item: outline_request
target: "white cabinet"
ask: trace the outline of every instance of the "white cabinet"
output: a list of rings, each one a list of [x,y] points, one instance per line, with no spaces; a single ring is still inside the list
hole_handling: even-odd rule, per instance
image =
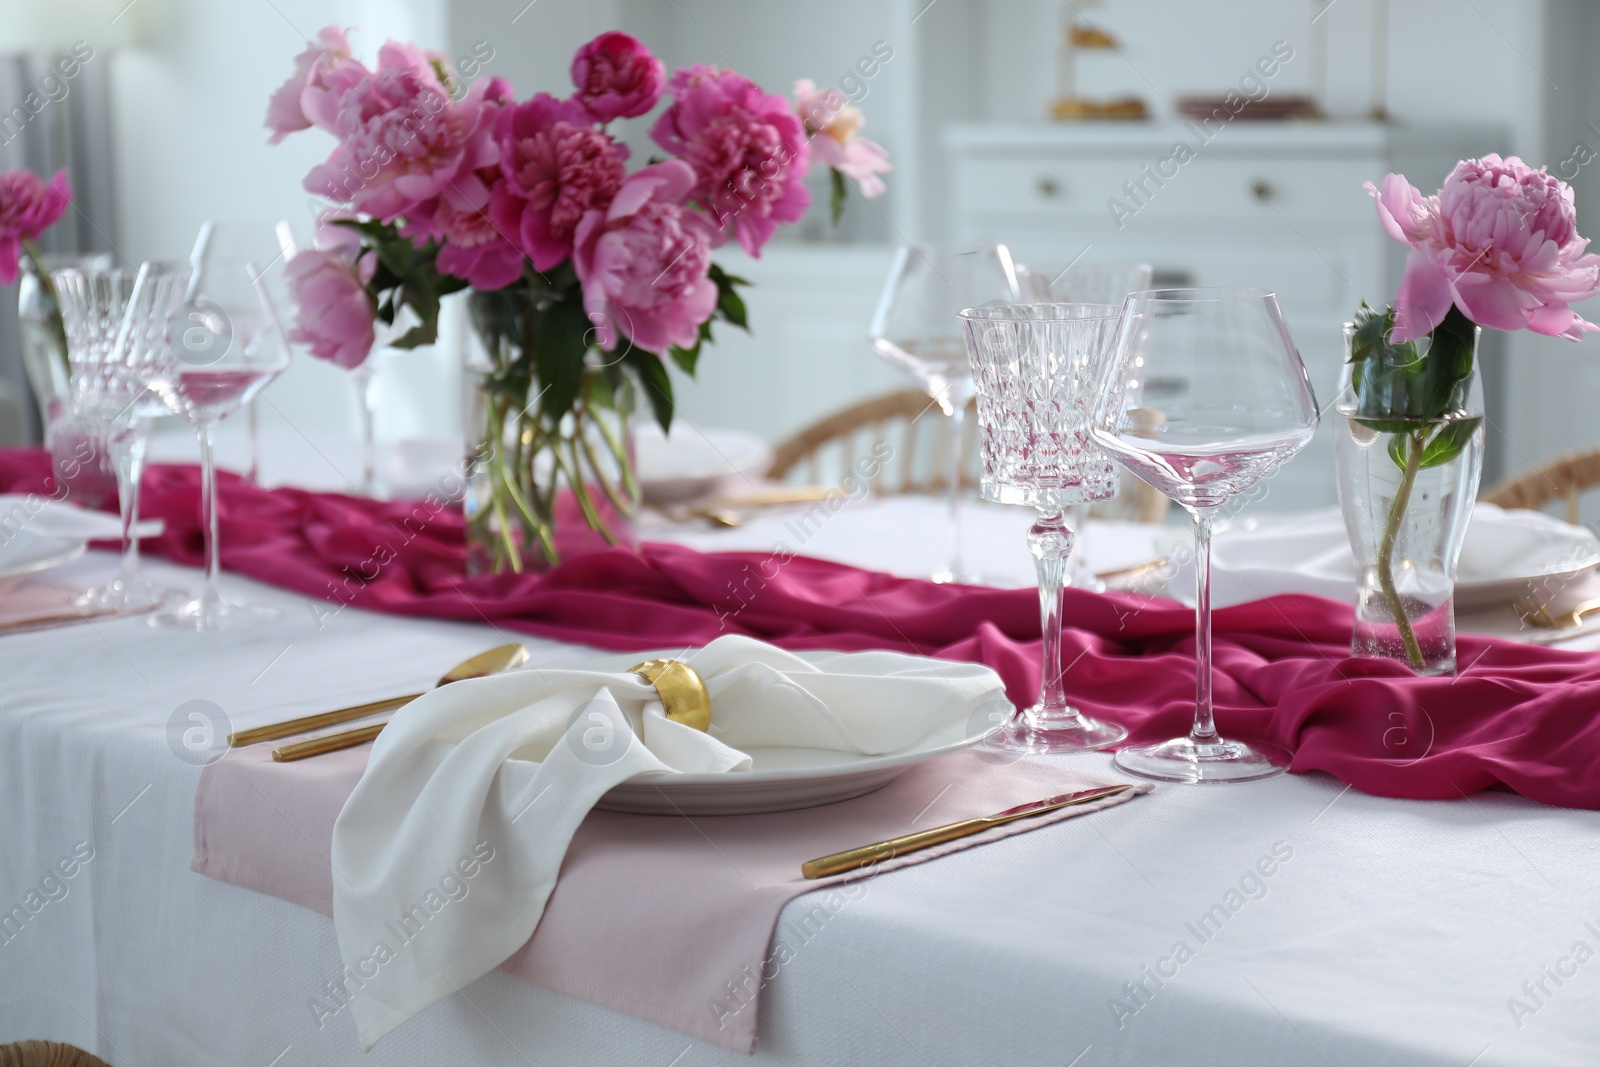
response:
[[[1252,123],[1241,120],[1209,132],[1192,123],[954,125],[947,130],[955,236],[961,240],[1002,240],[1021,263],[1061,267],[1070,262],[1147,261],[1156,268],[1158,285],[1253,286],[1276,292],[1322,405],[1332,402],[1343,356],[1341,328],[1363,298],[1377,306],[1389,302],[1398,283],[1404,249],[1383,231],[1363,182],[1379,183],[1388,171],[1402,172],[1427,193],[1435,189],[1458,159],[1504,148],[1495,130],[1436,126],[1421,130],[1365,123]],[[1334,503],[1330,421],[1314,442],[1270,483],[1261,507],[1296,510]]]

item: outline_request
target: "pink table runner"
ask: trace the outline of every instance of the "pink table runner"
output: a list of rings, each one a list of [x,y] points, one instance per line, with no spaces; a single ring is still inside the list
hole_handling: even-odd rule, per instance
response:
[[[340,606],[484,622],[607,649],[629,650],[702,643],[724,632],[743,632],[789,648],[883,648],[983,662],[1000,672],[1013,702],[1031,702],[1039,681],[1037,602],[1035,592],[936,585],[780,553],[701,553],[671,545],[647,545],[637,554],[615,550],[577,559],[544,576],[502,575],[465,579],[461,518],[444,499],[386,503],[287,489],[263,490],[221,475],[223,566]],[[1600,654],[1564,652],[1495,639],[1462,637],[1458,645],[1463,671],[1455,678],[1416,679],[1400,664],[1348,658],[1351,608],[1314,597],[1282,596],[1219,610],[1215,617],[1217,720],[1224,734],[1263,738],[1292,750],[1294,772],[1325,771],[1368,793],[1441,800],[1500,785],[1547,804],[1600,809]],[[1070,693],[1089,712],[1129,725],[1135,743],[1184,733],[1193,710],[1192,612],[1170,601],[1067,590],[1063,647]],[[199,563],[198,474],[192,467],[156,467],[145,480],[144,514],[168,521],[153,550],[179,562]],[[48,461],[41,451],[0,451],[0,491],[49,491]]]
[[[1125,802],[1132,793],[1006,825],[858,872],[813,882],[800,878],[800,864],[823,854],[1109,782],[1084,780],[1058,767],[1025,761],[1005,766],[963,753],[914,768],[876,793],[826,807],[762,815],[682,818],[590,812],[572,842],[537,932],[500,967],[528,981],[739,1051],[754,1051],[759,992],[786,961],[768,948],[782,906],[805,892],[822,891],[801,921],[809,938],[864,892],[858,879]],[[332,882],[329,859],[334,821],[367,764],[369,746],[293,763],[272,763],[269,744],[231,751],[203,770],[196,798],[194,871],[331,914]],[[360,975],[348,973],[313,1002],[319,1022],[347,1014],[344,992],[359,993]],[[425,930],[426,912],[403,928],[391,923],[394,951]],[[441,904],[473,888],[466,875],[441,891]]]

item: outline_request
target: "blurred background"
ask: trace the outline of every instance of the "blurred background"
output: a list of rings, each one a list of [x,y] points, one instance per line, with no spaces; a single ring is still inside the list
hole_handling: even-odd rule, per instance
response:
[[[1600,5],[1583,0],[809,0],[237,0],[5,0],[0,25],[0,154],[5,167],[71,168],[79,208],[49,235],[54,251],[110,251],[123,260],[186,256],[202,220],[290,222],[306,233],[319,206],[300,185],[331,144],[315,130],[269,148],[262,123],[267,101],[313,33],[333,21],[352,27],[358,56],[370,59],[385,39],[413,40],[508,79],[519,95],[568,92],[567,63],[578,44],[611,27],[635,34],[673,66],[701,61],[736,68],[771,91],[788,94],[797,77],[838,88],[866,114],[864,134],[886,146],[895,165],[881,200],[852,199],[839,227],[830,227],[823,184],[805,224],[782,231],[756,262],[731,246],[718,254],[725,268],[749,279],[750,337],[725,329],[701,361],[698,383],[680,382],[680,411],[691,424],[750,431],[774,442],[850,402],[913,384],[868,349],[867,329],[896,245],[907,241],[1002,240],[1022,263],[1149,261],[1159,282],[1264,286],[1277,291],[1320,396],[1331,399],[1340,357],[1340,326],[1361,300],[1390,301],[1404,250],[1381,231],[1363,184],[1396,169],[1430,193],[1459,157],[1499,150],[1547,167],[1576,186],[1581,226],[1600,228],[1600,111]],[[1485,483],[1597,439],[1585,396],[1600,395],[1600,341],[1576,345],[1523,333],[1485,340],[1491,430]],[[453,307],[438,347],[386,360],[378,372],[377,436],[383,440],[459,437],[464,315]],[[267,393],[262,418],[311,434],[355,433],[356,402],[342,372],[303,356]],[[1281,476],[1274,507],[1332,503],[1326,448],[1312,447]],[[11,296],[0,299],[0,383],[25,400]],[[1251,118],[1200,123],[1231,92],[1251,100]],[[29,413],[18,433],[38,433]]]

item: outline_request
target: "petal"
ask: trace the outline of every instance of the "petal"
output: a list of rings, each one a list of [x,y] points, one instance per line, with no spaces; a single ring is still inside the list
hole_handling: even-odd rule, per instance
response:
[[[1453,300],[1449,278],[1439,266],[1423,252],[1413,250],[1407,258],[1406,267],[1394,304],[1396,315],[1392,338],[1395,343],[1411,341],[1428,333],[1442,322]]]
[[[1455,282],[1456,302],[1468,319],[1481,327],[1509,331],[1521,330],[1528,325],[1528,313],[1522,305],[1520,291],[1507,279],[1495,275],[1461,275]]]
[[[1385,177],[1381,189],[1367,182],[1365,187],[1374,197],[1379,218],[1387,232],[1398,241],[1414,246],[1425,237],[1424,221],[1428,213],[1428,206],[1420,192],[1401,175],[1390,173]]]

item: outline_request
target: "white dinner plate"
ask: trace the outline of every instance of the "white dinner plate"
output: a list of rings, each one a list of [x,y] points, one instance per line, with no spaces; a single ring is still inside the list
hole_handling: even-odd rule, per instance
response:
[[[24,579],[72,562],[86,551],[86,543],[80,540],[39,536],[24,528],[8,532],[0,530],[0,595]]]
[[[656,423],[641,420],[635,424],[636,471],[644,500],[655,505],[680,503],[709,495],[727,485],[759,482],[772,462],[772,450],[762,439],[740,430],[698,429],[679,419],[670,435],[664,434]]]
[[[1468,525],[1458,566],[1455,600],[1457,611],[1504,606],[1511,598],[1542,590],[1546,597],[1600,565],[1600,542],[1591,531],[1533,510],[1502,508],[1478,502]],[[1220,531],[1213,540],[1213,600],[1219,605],[1276,593],[1303,592],[1351,602],[1355,596],[1355,567],[1343,521],[1336,508],[1290,516],[1265,516],[1250,526]],[[1169,593],[1192,603],[1192,571],[1185,562],[1168,582]],[[1180,531],[1171,531],[1157,538],[1157,551],[1168,556],[1193,542]]]
[[[752,759],[750,771],[715,774],[643,774],[615,787],[596,804],[600,810],[645,814],[726,815],[783,811],[812,807],[855,798],[883,787],[918,764],[971,747],[995,727],[957,723],[933,734],[910,751],[884,756],[869,756],[828,750],[752,747],[744,750]]]

